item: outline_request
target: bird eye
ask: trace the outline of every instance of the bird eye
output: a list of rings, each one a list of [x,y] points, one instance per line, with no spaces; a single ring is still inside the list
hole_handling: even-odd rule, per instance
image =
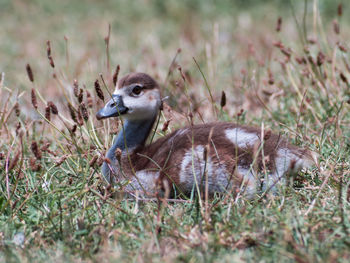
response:
[[[132,89],[132,93],[135,95],[140,95],[141,91],[142,91],[142,87],[140,86],[136,86]]]

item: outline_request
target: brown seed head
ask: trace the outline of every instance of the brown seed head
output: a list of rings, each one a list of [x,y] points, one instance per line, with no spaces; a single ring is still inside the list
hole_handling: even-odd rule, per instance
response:
[[[309,63],[313,65],[316,65],[317,62],[315,60],[310,54],[308,57],[308,59]]]
[[[339,34],[340,33],[340,29],[339,24],[337,20],[333,20],[333,29],[336,34]]]
[[[51,119],[51,114],[50,107],[48,106],[46,106],[45,111],[45,117],[49,122]]]
[[[68,103],[68,107],[72,120],[77,123],[76,110],[72,105],[73,104]]]
[[[337,10],[338,16],[342,16],[343,10],[343,8],[342,3],[339,3]]]
[[[18,150],[15,155],[14,157],[10,162],[8,169],[10,172],[17,164],[19,159],[20,153],[20,151]]]
[[[114,86],[116,86],[118,79],[118,77],[120,69],[120,65],[117,65],[115,72],[113,75],[113,82]]]
[[[36,159],[32,158],[30,158],[29,163],[30,167],[32,171],[39,171],[41,169],[41,165],[37,163],[36,164]]]
[[[87,104],[89,108],[92,108],[93,106],[93,100],[91,95],[89,91],[85,89],[86,90]]]
[[[88,117],[89,117],[87,109],[84,103],[85,102],[81,102],[79,106],[80,111],[81,111],[82,116],[86,122],[87,120],[88,122]]]
[[[292,53],[292,52],[291,48],[280,48],[280,51],[288,58],[290,58]]]
[[[190,119],[191,126],[193,126],[193,114],[194,113],[190,112],[189,111],[188,116]]]
[[[26,68],[27,74],[30,81],[33,82],[34,82],[34,78],[32,70],[30,65],[28,64],[27,63]]]
[[[284,48],[284,46],[282,42],[278,41],[274,42],[273,41],[273,46],[274,46],[280,49],[283,48]]]
[[[282,24],[282,18],[280,17],[279,16],[277,20],[276,31],[279,32],[280,32]]]
[[[93,167],[96,162],[98,158],[97,154],[96,156],[95,154],[91,160],[90,159],[89,166],[92,167]]]
[[[80,89],[79,94],[77,98],[78,98],[78,102],[81,103],[82,103],[83,99],[83,89]]]
[[[50,100],[47,104],[48,107],[50,107],[52,114],[58,115],[56,114],[58,114],[58,110],[56,105],[51,101]]]
[[[74,78],[73,85],[73,92],[75,97],[78,97],[79,95],[79,85],[77,80],[75,79]]]
[[[340,75],[341,80],[346,84],[348,84],[348,82],[347,77],[343,74],[345,73],[341,72]]]
[[[77,129],[77,125],[75,123],[71,129],[71,132],[74,134],[75,133]]]
[[[49,150],[49,146],[52,144],[50,142],[46,142],[41,148],[41,151],[45,152]]]
[[[46,42],[47,46],[47,55],[48,57],[51,56],[51,49],[50,40],[49,40]]]
[[[31,99],[33,107],[36,109],[38,108],[37,98],[36,97],[35,91],[32,87],[31,94]]]
[[[49,60],[50,65],[53,69],[55,67],[53,59],[51,55],[51,47],[49,39],[46,44],[47,44],[47,56]]]
[[[83,119],[81,112],[81,110],[79,110],[77,115],[78,125],[81,126],[84,124]]]
[[[342,52],[347,53],[347,51],[346,47],[339,42],[337,44],[339,48]]]
[[[317,58],[317,65],[320,66],[324,63],[325,59],[325,56],[322,51],[319,51]]]
[[[226,104],[226,95],[224,91],[222,91],[220,103],[221,108],[223,108]]]
[[[31,149],[33,153],[36,158],[36,159],[41,160],[42,156],[42,154],[40,148],[39,148],[37,143],[36,141],[32,141],[31,145]]]
[[[67,158],[67,156],[65,155],[61,157],[55,164],[56,167],[60,166]]]
[[[178,71],[179,71],[182,78],[185,83],[186,81],[186,79],[181,67],[182,66],[178,66]]]
[[[21,122],[18,122],[16,126],[16,135],[19,135],[20,133],[21,126]]]
[[[98,79],[97,78],[94,84],[95,90],[98,97],[103,101],[104,101],[104,95],[102,90],[101,89]]]
[[[306,64],[306,60],[305,57],[295,57],[296,62],[299,64]]]
[[[20,115],[20,110],[18,102],[16,102],[16,103],[14,106],[15,114],[18,118]]]
[[[55,68],[55,66],[52,56],[49,56],[48,59],[49,59],[49,63],[52,68]]]

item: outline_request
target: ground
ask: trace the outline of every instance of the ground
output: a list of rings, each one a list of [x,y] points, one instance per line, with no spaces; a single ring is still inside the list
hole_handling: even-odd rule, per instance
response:
[[[38,262],[57,261],[88,262],[92,261],[109,262],[119,261],[154,262],[349,262],[350,200],[350,88],[349,43],[350,32],[349,7],[346,2],[326,0],[305,1],[169,1],[144,0],[138,1],[43,1],[0,0],[0,70],[2,74],[0,86],[0,262]],[[101,122],[96,120],[95,112],[104,104],[96,94],[94,82],[98,80],[106,101],[113,88],[113,75],[118,64],[120,77],[132,71],[147,72],[160,83],[164,97],[169,96],[157,129],[156,139],[175,129],[189,124],[191,115],[194,122],[227,121],[267,128],[279,133],[297,145],[310,148],[319,155],[319,164],[290,178],[291,184],[277,196],[262,195],[251,201],[229,195],[208,200],[127,200],[114,189],[107,186],[101,176],[100,167],[105,152],[120,126],[114,120]],[[162,131],[163,123],[170,119],[168,130]]]

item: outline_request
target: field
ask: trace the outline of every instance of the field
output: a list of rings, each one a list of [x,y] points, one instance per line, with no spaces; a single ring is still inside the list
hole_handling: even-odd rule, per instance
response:
[[[348,4],[330,0],[298,1],[272,1],[243,0],[227,1],[194,0],[178,1],[144,0],[136,1],[88,1],[0,0],[0,262],[350,262],[350,62],[349,57],[350,21]],[[156,138],[189,124],[192,116],[195,123],[218,121],[227,121],[272,129],[297,145],[310,148],[318,154],[318,165],[289,178],[290,184],[278,195],[263,194],[251,201],[229,195],[208,200],[189,199],[179,200],[127,200],[116,187],[109,187],[102,177],[100,168],[105,153],[122,124],[116,120],[97,121],[95,114],[104,104],[95,91],[95,82],[98,81],[106,99],[113,90],[113,75],[120,64],[119,78],[132,71],[146,72],[158,81],[167,100],[154,134]],[[168,130],[161,129],[170,119]]]

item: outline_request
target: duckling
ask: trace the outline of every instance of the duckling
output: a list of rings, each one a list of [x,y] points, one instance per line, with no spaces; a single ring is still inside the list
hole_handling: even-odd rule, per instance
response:
[[[130,73],[119,80],[111,100],[95,115],[99,120],[112,117],[121,117],[123,121],[123,126],[106,155],[106,159],[102,166],[102,174],[108,183],[125,185],[124,190],[128,193],[133,194],[137,191],[145,196],[154,196],[160,192],[169,196],[188,196],[192,193],[206,193],[211,196],[217,193],[239,193],[250,199],[254,198],[258,193],[267,190],[276,191],[277,187],[285,183],[287,174],[296,173],[305,167],[309,167],[316,161],[313,152],[293,145],[278,135],[270,132],[263,134],[260,128],[250,127],[228,122],[218,122],[195,125],[178,129],[150,144],[145,144],[159,113],[162,101],[159,85],[153,78],[144,73]]]

